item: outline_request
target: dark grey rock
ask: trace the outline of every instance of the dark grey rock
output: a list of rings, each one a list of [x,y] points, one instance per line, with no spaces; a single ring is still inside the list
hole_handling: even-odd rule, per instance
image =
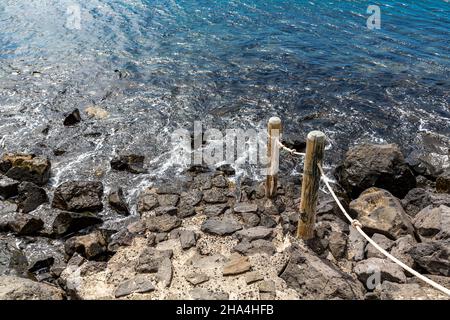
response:
[[[178,211],[178,208],[173,206],[162,206],[154,209],[155,214],[156,216],[167,215],[177,215]]]
[[[383,235],[375,233],[371,238],[381,247],[385,250],[389,252],[395,243],[394,241],[390,239]],[[385,257],[382,253],[371,244],[367,243],[365,250],[367,259],[368,258],[379,258],[384,259]]]
[[[364,289],[360,282],[354,278],[338,269],[338,268],[326,260],[321,258],[295,244],[289,248],[290,255],[290,259],[286,267],[281,273],[280,277],[285,281],[288,286],[296,290],[299,294],[300,298],[317,299],[362,299],[364,295]]]
[[[387,190],[395,196],[402,198],[413,188],[417,185],[414,175],[407,165],[401,152],[398,146],[394,144],[377,145],[369,144],[362,144],[353,148],[348,151],[342,164],[337,167],[336,171],[336,175],[340,183],[349,194],[354,198],[358,197],[360,193],[369,188],[376,187]]]
[[[19,182],[16,181],[5,176],[0,176],[0,200],[5,200],[18,195],[18,190]]]
[[[173,275],[173,268],[171,260],[167,257],[166,257],[164,258],[163,258],[158,269],[156,276],[159,282],[160,283],[165,287],[170,287],[172,281]]]
[[[102,200],[103,194],[103,185],[101,182],[87,181],[73,181],[69,182],[66,182],[58,186],[55,191],[52,206],[65,211],[80,212],[100,212],[103,208]]]
[[[81,122],[81,116],[78,108],[65,115],[65,118],[63,122],[64,126],[73,126]]]
[[[186,250],[196,245],[197,240],[194,232],[190,230],[183,230],[181,231],[180,232],[180,239],[181,247]]]
[[[162,194],[157,196],[159,205],[163,207],[173,207],[177,206],[178,203],[180,198],[178,194]]]
[[[209,280],[209,276],[203,273],[202,273],[197,272],[186,275],[185,277],[188,282],[195,286],[206,282]]]
[[[119,187],[114,189],[109,193],[108,200],[109,205],[117,212],[120,214],[125,215],[129,215],[130,213],[129,209],[124,196],[122,188]]]
[[[446,193],[450,194],[450,168],[447,168],[447,170],[439,176],[437,177],[436,182],[436,191],[442,193]]]
[[[224,213],[226,209],[230,208],[229,207],[228,204],[218,204],[216,205],[210,205],[206,206],[203,212],[203,214],[204,214],[210,217],[218,216]]]
[[[413,246],[408,252],[414,260],[414,262],[429,273],[437,275],[450,276],[450,240],[444,240],[442,241],[434,241],[419,243]]]
[[[265,227],[258,226],[256,227],[250,228],[242,230],[236,232],[235,235],[239,240],[243,240],[244,239],[251,242],[251,241],[261,239],[268,239],[274,236],[274,229],[267,228]]]
[[[329,242],[328,246],[331,253],[336,259],[340,259],[344,258],[346,253],[347,247],[347,241],[348,237],[345,233],[333,231],[330,235],[328,240]]]
[[[228,201],[227,195],[228,193],[227,189],[219,188],[214,187],[214,188],[204,191],[204,193],[203,200],[207,203],[224,203]]]
[[[114,158],[110,161],[111,168],[118,171],[127,171],[136,174],[147,173],[147,169],[144,169],[144,164],[145,156],[131,154],[129,155],[121,155]]]
[[[242,229],[242,225],[234,219],[230,218],[224,218],[220,219],[216,217],[212,217],[203,222],[201,229],[204,232],[212,234],[221,235],[228,235]]]
[[[260,223],[260,218],[258,214],[249,212],[243,212],[245,213],[241,213],[242,218],[246,226],[249,227],[249,228],[258,226]]]
[[[260,239],[251,242],[244,240],[242,241],[233,248],[233,251],[238,252],[241,254],[248,256],[256,254],[266,254],[270,256],[274,254],[276,251],[275,245],[270,241]]]
[[[139,196],[137,208],[137,211],[141,214],[150,211],[155,208],[159,205],[157,195],[150,189],[145,189]]]
[[[155,216],[151,216],[145,219],[146,226],[149,231],[158,232],[168,232],[180,226],[181,225],[181,221],[178,217],[165,214],[167,215]]]
[[[414,217],[413,222],[416,229],[419,234],[424,237],[433,237],[439,234],[440,239],[450,238],[450,207],[442,205],[433,209],[432,205],[427,207],[422,210]]]
[[[235,169],[229,164],[224,164],[216,168],[216,170],[221,172],[227,176],[231,176],[235,175]]]
[[[22,182],[18,187],[18,191],[19,195],[17,199],[18,208],[20,212],[27,213],[33,211],[37,208],[42,204],[48,202],[48,198],[45,190],[30,182]]]
[[[361,261],[356,264],[353,270],[359,279],[369,290],[373,290],[378,284],[373,282],[369,277],[373,276],[375,280],[375,273],[379,273],[379,279],[381,282],[386,281],[401,283],[406,283],[406,277],[401,267],[395,263],[387,259],[376,258],[374,257],[366,260]]]
[[[227,188],[228,186],[228,182],[226,178],[222,175],[216,175],[212,180],[212,185],[219,188]]]
[[[155,290],[154,286],[148,278],[143,275],[138,275],[133,278],[125,281],[120,284],[119,285],[114,293],[116,298],[124,297],[134,293],[146,293],[151,292]]]
[[[258,207],[257,204],[245,203],[239,203],[234,206],[234,212],[241,213],[255,213],[258,211]]]
[[[92,213],[87,212],[83,213],[70,212],[66,211],[58,212],[52,223],[52,234],[58,236],[63,236],[67,234],[73,233],[94,225],[100,224],[103,222],[101,218]]]
[[[268,228],[274,228],[277,226],[277,222],[270,216],[266,214],[262,214],[260,217],[260,220],[259,225]]]
[[[19,235],[26,236],[35,235],[39,233],[42,229],[44,225],[43,221],[40,219],[35,217],[28,214],[17,214],[13,220],[9,224],[9,229],[15,233]]]
[[[161,251],[153,248],[145,248],[138,257],[138,261],[135,270],[140,273],[151,273],[158,272],[162,264],[162,261],[166,258],[170,260],[172,258],[173,252],[170,250]]]
[[[192,185],[192,188],[202,190],[207,190],[212,188],[212,178],[213,176],[209,173],[203,173],[194,177]]]

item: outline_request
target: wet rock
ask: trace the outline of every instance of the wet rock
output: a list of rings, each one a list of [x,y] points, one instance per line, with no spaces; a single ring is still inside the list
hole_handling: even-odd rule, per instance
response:
[[[203,222],[200,229],[204,232],[217,235],[228,235],[242,229],[242,225],[234,219],[230,218],[223,218],[221,219],[216,217],[212,217]]]
[[[248,257],[242,256],[232,256],[229,262],[224,266],[223,271],[223,275],[225,276],[229,276],[241,274],[246,272],[250,270],[251,269],[251,265]]]
[[[109,193],[108,200],[109,204],[114,210],[120,214],[125,215],[129,215],[130,213],[123,192],[122,188],[119,187],[114,189]]]
[[[289,248],[290,259],[286,267],[281,273],[280,277],[284,280],[289,287],[294,289],[299,293],[300,298],[317,299],[362,299],[364,295],[361,283],[349,275],[341,271],[334,265],[299,246],[296,243]]]
[[[163,258],[157,272],[156,276],[159,282],[160,283],[161,283],[163,287],[170,287],[172,281],[173,275],[173,268],[171,260],[169,258],[165,257],[166,258]]]
[[[37,240],[27,244],[26,244],[22,250],[27,260],[28,266],[28,271],[34,273],[34,272],[38,273],[49,272],[52,267],[59,267],[64,268],[66,264],[65,261],[64,248],[62,244],[42,238]]]
[[[147,173],[147,169],[144,169],[144,164],[145,156],[135,155],[134,153],[129,155],[121,155],[114,158],[110,161],[111,168],[118,171],[127,171],[136,174]]]
[[[416,181],[414,175],[407,165],[401,152],[398,146],[394,144],[378,145],[364,144],[354,147],[348,151],[342,164],[337,167],[336,172],[338,180],[347,192],[354,198],[358,197],[360,193],[369,188],[376,187],[387,190],[397,197],[402,198],[406,195],[408,191],[416,186]]]
[[[28,279],[11,276],[0,276],[0,300],[62,300],[65,296],[63,291],[56,287],[46,284],[33,281]]]
[[[422,132],[417,135],[415,143],[416,149],[408,156],[406,160],[416,173],[428,177],[435,179],[449,167],[450,161],[450,155],[449,151],[450,139],[445,136],[430,132]]]
[[[207,203],[224,203],[228,201],[227,195],[228,193],[226,189],[218,188],[214,187],[214,188],[204,191],[204,193],[203,200]]]
[[[404,235],[409,234],[414,235],[414,230],[409,217],[404,211],[398,199],[397,199],[385,190],[374,188],[370,188],[362,193],[358,198],[350,203],[350,209],[357,214],[357,219],[362,223],[364,230],[370,233],[380,233],[392,239],[396,239]]]
[[[249,285],[256,282],[263,280],[264,280],[264,278],[259,272],[255,271],[251,272],[250,272],[245,275],[245,280],[247,285]]]
[[[395,243],[394,241],[380,234],[373,234],[372,238],[377,244],[385,250],[389,252],[392,247]],[[365,249],[367,258],[371,258],[374,257],[383,259],[386,258],[380,251],[375,248],[372,244],[368,243]]]
[[[178,208],[173,206],[164,206],[162,207],[157,207],[155,210],[154,208],[154,212],[156,216],[169,215],[177,215],[178,211]]]
[[[0,200],[5,200],[18,195],[18,190],[19,182],[4,176],[0,176]]]
[[[436,179],[436,191],[442,193],[446,193],[450,194],[450,168],[449,168]]]
[[[181,221],[178,217],[170,215],[162,215],[160,216],[151,216],[146,218],[145,220],[146,226],[149,231],[158,232],[168,232],[180,226],[181,225]]]
[[[229,208],[228,204],[218,204],[216,205],[209,205],[204,209],[203,214],[210,217],[218,216],[222,214]]]
[[[146,247],[141,253],[138,258],[137,264],[135,268],[137,272],[142,273],[154,273],[158,271],[162,265],[163,260],[172,258],[173,252],[170,250],[166,250],[162,251]]]
[[[101,218],[92,213],[87,212],[83,213],[70,212],[66,211],[60,211],[56,216],[52,223],[52,234],[58,236],[62,236],[79,231],[88,227],[99,224],[103,222]]]
[[[19,211],[26,213],[28,213],[34,210],[44,203],[48,202],[48,198],[45,190],[30,182],[22,182],[18,187],[18,191],[19,195],[17,199],[18,207]]]
[[[50,177],[51,167],[51,163],[47,158],[39,156],[24,154],[19,154],[5,153],[0,160],[0,172],[12,179],[20,181],[25,181],[34,183],[38,185],[43,185],[47,183]]]
[[[91,233],[86,235],[73,237],[67,240],[65,244],[65,250],[68,255],[72,256],[75,252],[90,260],[95,259],[107,252],[107,243],[105,237],[101,231],[95,231]]]
[[[192,273],[185,276],[185,277],[188,282],[195,286],[206,282],[209,280],[209,276],[203,273]]]
[[[159,205],[157,195],[150,189],[145,189],[139,196],[137,208],[137,211],[141,214],[150,211],[155,208]]]
[[[249,256],[257,254],[265,254],[270,256],[274,254],[276,251],[275,245],[270,241],[260,239],[251,242],[244,240],[238,244],[233,248],[233,251],[237,252],[243,255]]]
[[[433,237],[440,233],[439,239],[448,238],[450,237],[450,207],[442,205],[434,209],[431,205],[427,207],[422,210],[414,217],[413,222],[416,229],[419,234],[424,237]]]
[[[66,182],[58,186],[55,191],[52,206],[65,211],[80,212],[100,212],[103,208],[102,200],[103,194],[103,185],[101,182],[87,181],[74,181],[70,182]]]
[[[229,164],[224,164],[218,167],[217,166],[217,171],[219,171],[223,173],[223,174],[227,176],[231,176],[235,175],[235,169]]]
[[[213,292],[203,288],[195,288],[189,292],[190,295],[193,300],[227,300],[230,298],[229,297],[228,293],[220,292]]]
[[[388,281],[400,283],[406,283],[406,277],[401,267],[387,259],[374,258],[370,258],[359,262],[354,267],[353,271],[357,276],[360,281],[370,290],[372,290],[379,284],[375,281]],[[377,278],[376,273],[379,274],[379,278]],[[373,280],[368,278],[372,277]]]
[[[125,281],[120,284],[116,289],[114,294],[116,298],[124,297],[134,293],[146,293],[151,292],[155,290],[155,288],[151,281],[144,275],[138,275],[130,279]]]
[[[226,178],[222,175],[218,175],[212,179],[212,184],[214,187],[223,188],[227,188],[228,186],[228,182]]]
[[[6,236],[0,235],[0,275],[18,275],[16,276],[26,275],[28,267],[28,262],[25,256],[21,250],[17,247],[17,243],[16,238],[10,236]]]
[[[428,273],[438,275],[450,276],[450,240],[444,240],[442,241],[433,241],[415,244],[408,252],[414,260],[416,264],[427,271]]]
[[[76,109],[71,112],[65,115],[64,123],[63,121],[64,126],[71,126],[76,125],[76,124],[81,122],[81,116],[79,110],[80,109]]]
[[[9,229],[15,233],[22,236],[29,235],[34,235],[38,234],[40,230],[42,230],[44,224],[42,220],[28,214],[18,214],[9,224]]]
[[[158,202],[160,206],[169,206],[176,207],[179,201],[179,195],[175,194],[164,194],[162,195],[158,195]]]
[[[240,203],[234,206],[234,212],[239,213],[255,213],[258,211],[258,207],[257,204],[244,203]]]
[[[186,250],[196,245],[197,240],[196,236],[194,232],[190,230],[184,230],[180,231],[180,239],[181,247]]]
[[[274,236],[274,229],[267,228],[259,226],[239,231],[235,233],[235,235],[239,240],[243,240],[244,239],[251,242],[251,241],[261,239],[268,239]]]
[[[330,235],[328,241],[329,239],[329,249],[331,253],[336,259],[340,259],[344,257],[346,253],[347,245],[347,235],[341,232],[337,232],[333,231]]]

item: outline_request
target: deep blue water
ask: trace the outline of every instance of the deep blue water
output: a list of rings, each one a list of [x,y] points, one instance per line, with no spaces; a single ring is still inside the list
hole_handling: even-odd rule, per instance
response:
[[[168,157],[163,156],[170,148],[168,133],[179,127],[191,128],[194,120],[203,120],[206,126],[221,128],[263,128],[269,116],[278,115],[283,119],[286,136],[303,137],[311,129],[326,131],[330,142],[329,161],[333,162],[348,146],[365,140],[398,142],[407,154],[414,146],[418,133],[426,130],[450,136],[449,80],[450,68],[450,3],[445,0],[415,1],[325,1],[277,0],[199,1],[87,0],[78,2],[81,11],[80,30],[68,28],[68,7],[77,1],[23,0],[0,0],[0,146],[6,150],[29,150],[52,154],[53,149],[65,149],[67,154],[55,160],[56,183],[73,175],[90,175],[96,167],[107,167],[107,160],[118,150],[130,150],[147,154],[155,172],[166,174]],[[101,121],[87,120],[75,128],[63,128],[61,121],[62,113],[93,104],[107,109],[111,117]],[[381,9],[381,30],[369,30],[366,25],[368,4],[378,4]],[[40,133],[47,125],[50,132],[46,135]]]

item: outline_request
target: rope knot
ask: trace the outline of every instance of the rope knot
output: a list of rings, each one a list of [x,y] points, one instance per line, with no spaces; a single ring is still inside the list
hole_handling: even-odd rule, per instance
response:
[[[361,228],[363,227],[361,223],[356,219],[355,219],[353,220],[352,220],[351,224],[354,228],[358,227]]]

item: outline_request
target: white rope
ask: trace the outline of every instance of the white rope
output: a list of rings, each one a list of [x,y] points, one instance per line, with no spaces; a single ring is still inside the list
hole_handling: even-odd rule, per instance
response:
[[[341,210],[345,216],[356,230],[371,244],[378,250],[391,260],[409,272],[430,285],[444,293],[450,296],[450,290],[428,278],[419,273],[402,262],[393,256],[382,248],[365,233],[362,229],[362,225],[357,219],[352,219],[343,206],[332,189],[324,172],[321,165],[319,163],[318,165],[322,178],[331,194]]]
[[[281,142],[282,141],[276,140],[279,146],[280,147],[291,154],[292,155],[305,156],[305,153],[301,153],[296,151],[297,150],[291,149],[282,144]]]

